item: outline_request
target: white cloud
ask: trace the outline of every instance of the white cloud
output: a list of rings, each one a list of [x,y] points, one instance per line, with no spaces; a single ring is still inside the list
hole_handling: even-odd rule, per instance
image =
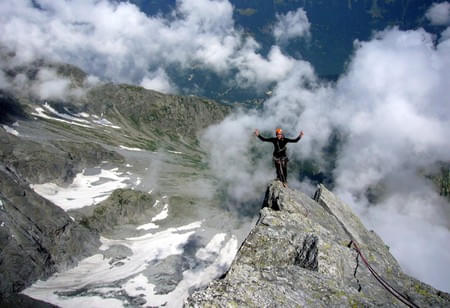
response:
[[[437,3],[433,3],[433,4],[427,11],[425,16],[430,20],[431,24],[436,25],[449,25],[450,23],[450,2],[446,1],[445,2]]]
[[[12,77],[5,75],[1,69],[0,72],[0,89],[8,90],[12,90],[23,95],[30,95],[43,100],[48,99],[55,99],[64,100],[72,98],[79,98],[85,94],[87,89],[99,83],[98,78],[92,76],[88,76],[80,87],[75,87],[70,79],[63,76],[59,75],[55,69],[47,67],[36,69],[35,77],[31,78],[25,73],[18,73]]]
[[[115,2],[106,0],[60,1],[38,0],[34,1],[38,8],[29,0],[9,1],[0,3],[0,13],[2,17],[0,24],[0,44],[7,46],[17,54],[13,60],[15,64],[28,63],[36,59],[43,58],[73,64],[91,74],[115,81],[137,84],[148,84],[154,72],[172,65],[207,68],[224,75],[234,71],[238,72],[238,86],[260,88],[284,78],[293,65],[293,59],[283,54],[277,46],[273,46],[267,58],[258,53],[259,46],[251,37],[247,37],[234,26],[232,5],[227,0],[183,0],[177,1],[176,7],[168,17],[159,16],[147,16],[134,5],[128,2]],[[306,31],[299,28],[307,29],[307,19],[304,11],[300,10],[280,17],[280,26],[295,23],[287,36],[297,36]]]
[[[165,93],[176,93],[176,86],[172,83],[170,79],[166,73],[162,68],[160,68],[156,71],[148,74],[148,76],[145,76],[141,83],[141,86],[147,89],[153,90]]]
[[[273,46],[269,52],[267,58],[265,58],[254,52],[254,48],[248,47],[243,49],[238,56],[235,62],[236,66],[239,67],[239,72],[237,77],[238,81],[241,85],[246,85],[250,86],[255,84],[265,86],[272,82],[276,82],[285,79],[289,72],[296,66],[297,60],[283,54],[278,46]]]
[[[268,156],[264,162],[260,161],[256,165],[252,165],[250,161],[250,153],[254,137],[252,133],[256,123],[262,120],[260,116],[256,113],[246,114],[232,115],[219,124],[210,127],[202,138],[202,145],[210,154],[210,165],[215,175],[225,184],[221,185],[226,188],[230,197],[244,203],[249,200],[254,200],[261,192],[268,179],[273,178],[273,173],[270,167],[270,161]]]
[[[277,14],[277,22],[274,27],[273,34],[276,40],[280,42],[285,42],[290,39],[302,37],[306,37],[310,35],[309,31],[311,26],[307,17],[306,13],[303,8],[299,8],[295,11],[289,11],[286,15],[281,14]]]
[[[77,65],[91,73],[122,82],[140,83],[150,68],[168,63],[180,63],[190,65],[197,62],[218,69],[225,68],[227,59],[235,47],[232,19],[232,7],[227,1],[179,1],[177,9],[173,14],[173,21],[158,16],[148,17],[133,4],[126,2],[111,2],[106,0],[64,1],[56,1],[39,0],[35,1],[41,8],[34,7],[29,0],[3,2],[0,7],[3,19],[0,25],[3,34],[1,40],[2,44],[13,47],[17,54],[16,59],[21,62],[28,62],[40,57],[66,62]]]
[[[55,71],[48,69],[41,69],[37,75],[37,81],[32,84],[32,92],[42,99],[54,99],[63,98],[69,89],[70,85],[70,80],[63,78],[58,77]]]
[[[348,132],[349,138],[338,165],[337,176],[338,184],[357,191],[363,190],[392,173],[399,172],[406,167],[423,167],[435,161],[450,159],[448,155],[450,149],[446,138],[450,132],[449,117],[445,111],[450,101],[445,94],[449,85],[448,81],[450,76],[446,67],[449,62],[448,48],[440,44],[434,47],[431,35],[422,30],[404,32],[397,29],[391,29],[377,34],[373,41],[362,43],[357,50],[347,75],[338,82],[336,102],[340,110],[334,116],[337,124]]]

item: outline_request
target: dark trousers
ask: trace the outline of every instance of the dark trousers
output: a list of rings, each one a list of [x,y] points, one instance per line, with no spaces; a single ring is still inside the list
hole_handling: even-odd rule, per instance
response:
[[[275,158],[273,158],[276,170],[277,175],[277,179],[284,183],[288,182],[287,181],[287,167],[288,159],[287,157],[277,158],[273,157]]]

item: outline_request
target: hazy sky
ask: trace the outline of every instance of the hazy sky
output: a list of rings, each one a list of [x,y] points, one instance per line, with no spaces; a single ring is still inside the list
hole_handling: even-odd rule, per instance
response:
[[[8,80],[2,70],[33,61],[41,57],[73,64],[102,79],[131,83],[165,92],[176,92],[177,88],[164,69],[170,65],[208,68],[226,77],[236,71],[235,78],[240,85],[261,88],[273,82],[277,85],[261,111],[239,111],[207,131],[202,141],[210,148],[212,169],[229,185],[229,192],[238,198],[249,199],[262,193],[260,189],[274,174],[271,163],[270,148],[256,140],[251,134],[255,127],[270,135],[276,126],[282,125],[289,136],[296,136],[302,129],[306,134],[299,144],[288,146],[292,157],[320,159],[320,154],[334,129],[339,129],[346,138],[340,149],[334,176],[336,180],[335,192],[355,209],[368,226],[380,234],[407,272],[443,290],[450,291],[450,249],[443,249],[443,243],[450,243],[450,221],[449,204],[437,194],[430,182],[420,175],[422,170],[429,170],[439,161],[450,161],[450,95],[450,3],[446,1],[433,4],[425,15],[430,24],[440,27],[441,33],[436,36],[420,28],[403,31],[393,27],[374,33],[369,41],[354,41],[354,52],[345,71],[336,83],[326,83],[318,79],[310,63],[284,53],[280,47],[289,40],[310,37],[308,12],[300,8],[277,17],[271,29],[277,44],[272,46],[267,56],[259,54],[260,44],[234,24],[232,4],[225,0],[180,0],[172,13],[167,16],[147,16],[134,4],[101,0],[60,1],[44,0],[27,1],[21,0],[0,2],[0,45],[16,54],[9,62],[1,61],[0,88],[29,87],[42,98],[62,96],[68,90],[67,81],[58,79],[51,70],[39,72],[38,81],[32,84],[23,76]],[[365,195],[367,188],[382,185],[387,196],[369,208]],[[267,149],[267,155],[250,163],[251,148]],[[95,76],[89,82],[96,83]]]

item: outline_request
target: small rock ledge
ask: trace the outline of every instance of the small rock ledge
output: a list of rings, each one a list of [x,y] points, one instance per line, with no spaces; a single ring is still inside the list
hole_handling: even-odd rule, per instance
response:
[[[267,189],[265,198],[258,222],[242,245],[231,267],[225,276],[212,282],[205,288],[194,292],[185,302],[185,307],[307,307],[354,306],[363,307],[372,306],[395,307],[405,306],[381,286],[358,260],[356,251],[347,246],[351,240],[356,240],[372,267],[395,288],[420,307],[450,307],[450,295],[404,274],[384,243],[375,233],[366,229],[351,209],[323,186],[320,186],[313,199],[298,191],[283,187],[280,182],[274,181]]]

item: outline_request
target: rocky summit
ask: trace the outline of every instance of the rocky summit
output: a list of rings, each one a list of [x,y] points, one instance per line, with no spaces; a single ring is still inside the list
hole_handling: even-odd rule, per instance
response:
[[[376,306],[391,307],[450,307],[450,295],[404,274],[387,246],[375,232],[367,230],[351,209],[322,185],[318,189],[313,198],[293,189],[283,187],[280,183],[275,181],[269,185],[258,221],[242,245],[230,269],[223,277],[210,283],[206,288],[195,291],[184,303],[184,307],[356,307],[371,307]],[[378,274],[378,279],[387,283],[387,287],[403,301],[396,298],[373,276]],[[360,255],[354,247],[359,247]],[[365,260],[371,268],[366,267]]]

